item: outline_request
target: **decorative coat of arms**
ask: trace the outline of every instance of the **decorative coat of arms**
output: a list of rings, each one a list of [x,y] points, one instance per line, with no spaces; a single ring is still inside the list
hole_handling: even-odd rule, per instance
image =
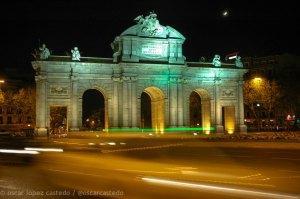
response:
[[[222,92],[222,97],[234,97],[235,95],[235,93],[233,89],[223,89]]]
[[[51,85],[50,88],[50,94],[55,95],[67,95],[68,93],[68,87],[59,86],[53,85]]]

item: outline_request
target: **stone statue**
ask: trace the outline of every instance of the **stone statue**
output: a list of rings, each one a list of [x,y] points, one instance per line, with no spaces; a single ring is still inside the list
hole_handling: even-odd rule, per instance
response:
[[[239,56],[237,56],[235,62],[235,66],[239,68],[243,68],[243,64],[241,60],[241,57]]]
[[[72,56],[72,60],[75,61],[80,61],[81,56],[80,55],[80,51],[79,53],[78,47],[73,47],[75,48],[71,50]]]
[[[118,57],[120,56],[122,51],[122,47],[121,38],[118,36],[117,36],[114,41],[110,44],[112,49],[113,49],[114,52],[113,57],[113,62],[117,62],[118,61]]]
[[[153,12],[150,12],[148,16],[144,17],[142,16],[144,15],[140,15],[133,20],[139,25],[139,31],[143,34],[149,36],[154,36],[161,32],[163,28],[162,27],[159,23],[158,19],[157,18],[157,14]]]
[[[215,55],[213,59],[212,64],[213,65],[216,67],[221,67],[221,59],[220,55]]]
[[[39,55],[40,59],[44,60],[49,58],[50,54],[50,52],[48,48],[47,48],[45,44],[43,44],[42,47],[39,48],[39,52],[40,50]]]

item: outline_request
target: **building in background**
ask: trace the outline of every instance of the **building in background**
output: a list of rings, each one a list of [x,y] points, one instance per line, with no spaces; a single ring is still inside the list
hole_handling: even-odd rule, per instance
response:
[[[265,80],[277,82],[275,83],[278,84],[280,90],[281,96],[276,107],[272,112],[272,116],[271,121],[267,121],[266,112],[261,106],[263,102],[257,102],[257,109],[260,110],[260,116],[262,120],[264,129],[274,129],[278,126],[289,128],[289,124],[293,124],[297,119],[300,115],[300,92],[299,94],[300,86],[300,56],[293,55],[289,54],[282,54],[280,55],[274,55],[259,57],[245,57],[243,60],[244,64],[249,70],[245,76],[247,80],[258,78]],[[254,117],[251,110],[246,105],[245,110],[245,119],[247,126],[251,125],[254,121]]]

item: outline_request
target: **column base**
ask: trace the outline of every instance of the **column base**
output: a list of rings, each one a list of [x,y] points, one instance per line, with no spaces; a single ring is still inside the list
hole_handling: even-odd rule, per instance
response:
[[[73,127],[75,128],[70,128],[70,131],[79,131],[79,128],[77,127]]]
[[[217,125],[216,128],[216,133],[224,133],[224,127],[221,125]]]
[[[47,136],[47,129],[42,127],[38,127],[40,128],[36,128],[35,131],[36,132],[38,136]]]
[[[240,125],[239,128],[241,134],[243,134],[247,133],[247,126],[245,125]]]

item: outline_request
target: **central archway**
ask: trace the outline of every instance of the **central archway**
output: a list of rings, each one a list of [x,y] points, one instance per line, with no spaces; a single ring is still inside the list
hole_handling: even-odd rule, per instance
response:
[[[95,89],[87,89],[83,94],[82,101],[83,99],[82,106],[82,123],[84,128],[87,129],[97,130],[101,130],[106,128],[106,122],[105,99],[104,95],[99,91]]]
[[[190,95],[189,101],[190,121],[190,126],[197,126],[202,127],[205,133],[209,133],[210,132],[211,124],[211,106],[209,94],[206,90],[202,89],[195,89]]]
[[[161,132],[161,134],[164,130],[164,95],[162,91],[159,88],[155,87],[147,87],[143,92],[141,95],[141,128],[151,128],[156,132]]]

